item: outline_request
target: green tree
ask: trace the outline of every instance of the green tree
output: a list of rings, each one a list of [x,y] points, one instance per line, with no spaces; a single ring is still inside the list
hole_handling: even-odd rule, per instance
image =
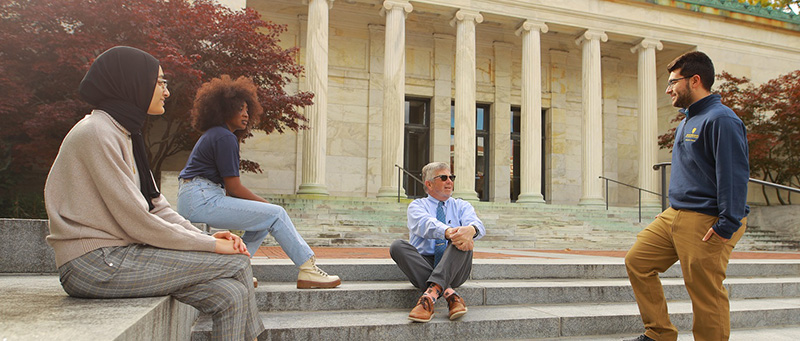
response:
[[[286,27],[264,21],[255,10],[233,11],[210,0],[15,0],[0,2],[0,120],[0,196],[3,206],[18,196],[14,191],[23,180],[41,183],[58,150],[61,141],[70,128],[91,109],[77,94],[78,85],[95,56],[114,45],[128,45],[147,51],[159,59],[170,81],[171,96],[166,103],[166,115],[151,118],[146,126],[151,165],[157,178],[166,158],[191,147],[199,135],[190,128],[189,113],[196,90],[204,82],[223,74],[252,77],[259,87],[259,98],[264,109],[263,116],[256,118],[254,128],[268,133],[302,129],[306,120],[297,109],[312,103],[313,94],[306,92],[288,94],[285,87],[302,73],[302,67],[297,64],[297,48],[284,49],[279,46],[279,37]],[[259,171],[258,163],[243,161],[244,171]]]

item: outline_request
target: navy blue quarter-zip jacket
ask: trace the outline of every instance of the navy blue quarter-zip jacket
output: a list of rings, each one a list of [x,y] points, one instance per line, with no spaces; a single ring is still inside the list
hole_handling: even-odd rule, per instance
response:
[[[745,126],[732,110],[721,103],[719,94],[712,94],[694,103],[686,109],[681,110],[686,116],[677,128],[673,150],[669,194],[670,206],[675,209],[684,209],[720,217],[712,227],[719,236],[729,239],[741,226],[740,220],[749,214],[749,207],[746,203],[749,177],[749,153]]]

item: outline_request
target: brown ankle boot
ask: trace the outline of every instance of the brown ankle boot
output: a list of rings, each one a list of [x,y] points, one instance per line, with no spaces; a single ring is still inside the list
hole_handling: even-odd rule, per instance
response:
[[[464,300],[461,296],[454,292],[450,296],[446,297],[448,303],[449,311],[449,319],[454,320],[459,318],[467,313],[468,309],[465,304]]]
[[[416,305],[409,314],[408,319],[416,322],[420,322],[424,323],[430,321],[434,315],[434,305],[435,301],[432,297],[424,293],[419,299]]]

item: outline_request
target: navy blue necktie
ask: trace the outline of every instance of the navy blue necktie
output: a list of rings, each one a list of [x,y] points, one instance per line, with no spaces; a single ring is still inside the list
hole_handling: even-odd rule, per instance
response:
[[[435,268],[438,264],[442,257],[446,248],[447,248],[448,242],[446,239],[435,239],[434,258],[434,263],[433,267]],[[444,210],[444,202],[440,201],[437,207],[436,216],[439,221],[446,224],[446,216]]]

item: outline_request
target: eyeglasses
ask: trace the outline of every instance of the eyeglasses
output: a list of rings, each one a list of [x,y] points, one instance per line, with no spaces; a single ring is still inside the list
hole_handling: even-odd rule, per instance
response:
[[[168,81],[166,79],[160,78],[157,81],[157,85],[161,87],[163,91],[164,90],[167,90],[168,85]]]
[[[687,77],[685,77],[673,79],[668,80],[667,89],[673,88],[675,84],[679,81],[685,79],[693,77],[691,76]]]
[[[439,178],[442,181],[447,181],[448,177],[451,181],[454,181],[456,177],[455,175],[437,175],[439,176],[434,176],[434,180],[435,178]]]

